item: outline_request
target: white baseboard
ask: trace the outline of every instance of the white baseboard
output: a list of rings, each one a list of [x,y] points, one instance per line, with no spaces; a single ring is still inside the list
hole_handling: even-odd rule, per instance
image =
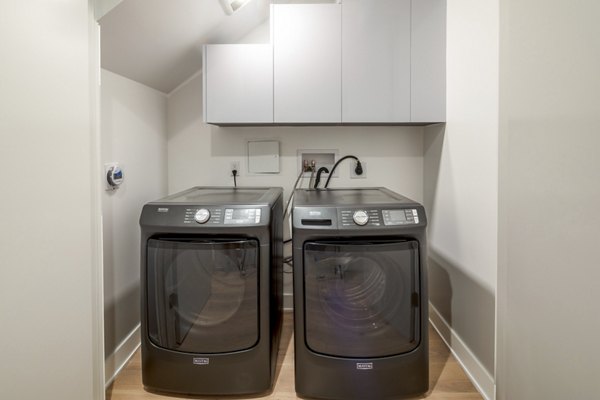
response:
[[[122,341],[112,354],[108,355],[105,360],[105,374],[106,380],[105,387],[108,387],[114,380],[120,371],[124,368],[128,361],[138,349],[141,343],[140,326],[139,323],[136,328],[130,332],[128,336]]]
[[[452,354],[457,360],[463,368],[475,387],[486,400],[495,400],[495,384],[494,379],[483,366],[482,364],[464,342],[456,333],[433,305],[429,302],[429,311],[430,321],[434,329],[438,332],[442,339],[449,348]]]

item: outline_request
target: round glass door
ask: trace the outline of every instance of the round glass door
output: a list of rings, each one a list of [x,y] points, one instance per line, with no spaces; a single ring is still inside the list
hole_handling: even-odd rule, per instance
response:
[[[161,347],[184,352],[199,353],[218,353],[236,351],[249,348],[256,344],[259,338],[258,317],[258,270],[259,254],[257,241],[244,239],[234,240],[213,240],[149,239],[147,254],[147,315],[149,336],[152,342]]]
[[[327,355],[356,358],[369,358],[389,356],[408,352],[418,345],[419,329],[419,265],[418,242],[414,241],[359,242],[307,242],[304,247],[304,276],[305,336],[307,346],[313,351]]]

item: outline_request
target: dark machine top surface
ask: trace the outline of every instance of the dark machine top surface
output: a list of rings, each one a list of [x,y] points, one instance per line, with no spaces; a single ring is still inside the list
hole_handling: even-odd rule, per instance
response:
[[[269,204],[276,200],[282,189],[277,188],[259,187],[194,187],[187,190],[174,194],[162,199],[152,202],[153,203],[170,203],[208,205],[234,205],[241,204],[250,205]]]
[[[375,187],[373,188],[355,188],[333,189],[321,190],[299,189],[295,191],[294,200],[294,205],[299,207],[314,206],[366,206],[389,205],[405,205],[416,204],[416,202],[392,191],[382,187]]]

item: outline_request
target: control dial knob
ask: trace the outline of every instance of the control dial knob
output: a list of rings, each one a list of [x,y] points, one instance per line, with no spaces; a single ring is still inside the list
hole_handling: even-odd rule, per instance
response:
[[[210,218],[210,211],[207,209],[202,208],[204,209],[199,209],[195,214],[194,218],[197,223],[203,224],[207,222]]]
[[[367,212],[363,210],[359,210],[354,212],[353,216],[353,220],[357,225],[362,226],[366,225],[369,221],[369,217]]]

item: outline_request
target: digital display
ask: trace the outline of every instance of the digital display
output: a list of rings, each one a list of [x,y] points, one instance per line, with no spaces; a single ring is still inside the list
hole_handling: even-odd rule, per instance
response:
[[[389,210],[389,216],[392,221],[397,222],[406,222],[407,220],[406,215],[404,210]]]
[[[260,221],[261,209],[245,209],[241,208],[235,209],[225,209],[224,224],[234,224],[238,225],[243,224],[258,224]]]
[[[245,219],[249,218],[249,215],[250,211],[254,212],[254,210],[244,209],[233,209],[232,218],[233,219],[237,220],[238,219]]]
[[[384,223],[386,225],[395,225],[418,224],[419,222],[419,218],[418,213],[416,209],[401,209],[399,210],[384,210],[382,211]]]

